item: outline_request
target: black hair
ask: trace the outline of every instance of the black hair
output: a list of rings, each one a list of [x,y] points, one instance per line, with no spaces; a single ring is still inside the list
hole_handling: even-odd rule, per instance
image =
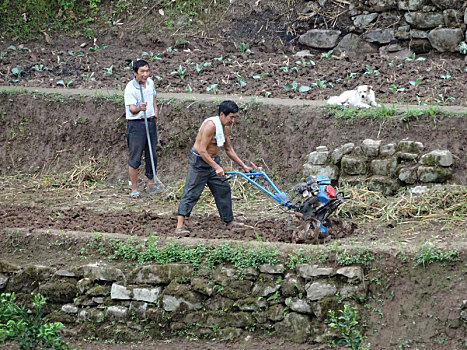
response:
[[[148,61],[142,60],[141,59],[136,61],[133,64],[133,70],[136,74],[137,73],[139,68],[142,67],[147,66],[149,67]]]
[[[225,116],[226,116],[230,114],[231,113],[236,113],[239,111],[239,107],[238,106],[235,102],[230,100],[225,100],[227,101],[223,101],[219,106],[219,117],[222,112]]]

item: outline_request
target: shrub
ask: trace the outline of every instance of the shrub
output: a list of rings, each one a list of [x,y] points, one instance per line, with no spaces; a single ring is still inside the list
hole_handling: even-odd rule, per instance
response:
[[[335,311],[329,309],[329,314],[330,318],[327,320],[329,327],[330,327],[336,330],[340,333],[338,337],[333,340],[333,343],[337,345],[343,345],[347,348],[355,350],[362,349],[360,346],[364,338],[361,334],[359,328],[359,322],[357,316],[357,311],[355,307],[352,307],[344,303],[344,310],[338,310],[340,316],[336,315]]]
[[[14,293],[10,294],[1,293],[0,296],[0,344],[5,342],[14,341],[18,342],[20,350],[44,349],[51,348],[58,350],[66,350],[71,349],[68,344],[59,338],[60,330],[64,327],[62,323],[56,322],[48,324],[44,322],[43,315],[43,306],[46,302],[46,298],[40,294],[34,295],[32,299],[33,306],[31,310],[23,306],[16,305]]]

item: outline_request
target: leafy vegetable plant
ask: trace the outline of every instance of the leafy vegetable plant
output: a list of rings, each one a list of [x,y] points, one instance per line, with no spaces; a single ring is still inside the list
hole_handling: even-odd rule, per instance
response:
[[[246,54],[248,55],[254,53],[249,49],[248,49],[246,44],[244,43],[240,43],[239,45],[238,43],[239,50],[240,50],[242,54]]]
[[[427,58],[421,57],[416,58],[416,54],[414,52],[411,57],[407,57],[406,60],[407,61],[425,61],[426,59]]]
[[[91,47],[90,46],[89,51],[93,52],[104,49],[108,47],[108,45],[104,44],[100,46],[98,45],[93,46],[95,47]]]
[[[321,59],[324,60],[329,59],[331,56],[333,52],[333,50],[330,50],[326,53],[322,53],[321,55]]]
[[[179,67],[176,71],[173,71],[169,74],[174,75],[178,75],[178,77],[182,80],[184,80],[186,76],[186,68],[183,68],[180,64]]]
[[[60,85],[67,88],[73,83],[73,80],[69,79],[64,79],[66,80],[61,80],[57,81],[56,85]]]
[[[235,75],[239,81],[240,86],[243,87],[247,85],[247,82],[243,80],[243,78],[237,73],[235,73]]]
[[[289,73],[293,71],[298,72],[298,68],[296,67],[289,67],[289,64],[285,65],[287,66],[281,67],[280,66],[280,70],[286,73]]]
[[[415,80],[410,80],[409,83],[413,86],[417,86],[421,85],[421,84],[423,80],[422,76],[421,78],[420,76],[418,79],[414,81]]]
[[[397,93],[397,92],[401,92],[405,91],[405,88],[398,88],[398,87],[394,85],[390,85],[389,88],[392,92]]]
[[[141,57],[148,56],[150,60],[151,61],[161,60],[163,55],[162,53],[156,54],[152,52],[143,52]]]
[[[300,93],[309,91],[312,88],[309,86],[299,86],[297,82],[295,81],[291,82],[293,83],[287,83],[284,87],[286,91],[293,90]]]
[[[206,91],[210,92],[211,90],[214,93],[216,93],[218,86],[218,84],[213,84],[209,86],[206,89]]]

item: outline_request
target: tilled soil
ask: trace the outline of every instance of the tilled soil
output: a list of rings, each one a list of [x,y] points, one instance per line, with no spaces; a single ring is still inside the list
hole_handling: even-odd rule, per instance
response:
[[[106,212],[97,212],[82,206],[69,209],[49,209],[39,206],[8,204],[0,204],[0,226],[4,228],[26,228],[32,231],[36,229],[50,229],[72,231],[118,233],[145,237],[152,233],[157,236],[179,238],[184,237],[210,239],[242,240],[246,241],[260,239],[265,242],[304,243],[310,243],[312,237],[298,241],[293,229],[301,223],[299,219],[294,219],[292,224],[288,224],[288,220],[275,219],[257,220],[245,218],[240,219],[243,226],[228,227],[220,221],[216,214],[210,213],[194,215],[191,219],[187,219],[186,228],[191,232],[181,235],[175,232],[176,219],[175,215],[159,215],[147,210],[136,212],[132,210],[114,210]],[[328,226],[329,230],[329,237],[342,237],[353,232],[355,227],[343,228],[339,221],[333,218]]]
[[[283,53],[265,51],[260,47],[251,47],[252,54],[245,54],[231,44],[225,44],[223,48],[215,47],[201,43],[196,48],[176,49],[152,45],[142,47],[134,43],[115,40],[99,43],[106,48],[89,51],[94,48],[90,42],[86,48],[80,47],[84,40],[66,39],[56,41],[52,48],[41,42],[18,43],[5,41],[0,44],[0,51],[6,54],[0,60],[0,84],[33,87],[57,87],[94,89],[99,88],[123,89],[133,75],[129,67],[132,61],[142,58],[150,63],[152,77],[159,92],[189,92],[205,94],[221,94],[250,95],[307,100],[323,100],[364,84],[373,86],[378,101],[386,104],[397,103],[444,105],[467,105],[466,90],[467,75],[465,62],[461,55],[445,55],[434,53],[402,59],[387,59],[375,54],[357,60],[345,56],[333,55],[323,58],[318,50],[305,58],[297,57],[294,52],[298,47]],[[18,72],[18,66],[22,73],[16,75],[11,72]]]

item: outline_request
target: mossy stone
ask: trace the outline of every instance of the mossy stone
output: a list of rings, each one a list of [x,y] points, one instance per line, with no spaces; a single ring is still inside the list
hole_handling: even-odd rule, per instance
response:
[[[99,285],[89,289],[85,294],[91,297],[100,296],[106,296],[110,295],[110,288],[109,286]]]

